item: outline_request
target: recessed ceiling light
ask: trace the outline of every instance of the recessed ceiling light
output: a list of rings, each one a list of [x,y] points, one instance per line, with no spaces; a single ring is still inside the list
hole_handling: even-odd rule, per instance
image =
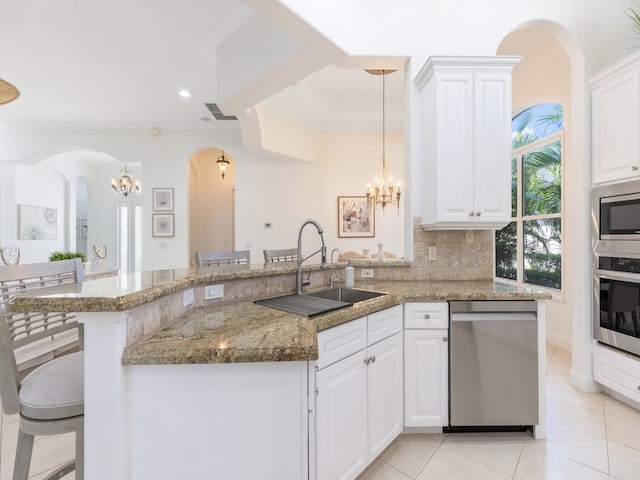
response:
[[[185,89],[183,89],[178,92],[181,97],[187,98],[191,95],[189,91]]]

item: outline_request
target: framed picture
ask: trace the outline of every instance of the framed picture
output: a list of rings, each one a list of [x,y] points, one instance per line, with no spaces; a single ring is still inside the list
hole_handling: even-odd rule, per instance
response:
[[[152,188],[153,208],[154,211],[174,211],[174,188]]]
[[[375,210],[367,206],[367,196],[338,196],[338,237],[375,237]]]
[[[18,239],[23,240],[53,240],[57,239],[57,210],[52,208],[23,205],[18,205],[18,210],[19,228]]]
[[[174,214],[172,213],[170,214],[152,214],[152,237],[174,237]]]

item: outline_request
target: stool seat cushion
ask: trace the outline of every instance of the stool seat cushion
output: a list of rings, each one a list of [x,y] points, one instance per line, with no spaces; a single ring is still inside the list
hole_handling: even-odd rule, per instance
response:
[[[84,375],[83,352],[76,352],[54,359],[39,367],[25,377],[19,392],[21,408],[21,414],[25,417],[36,420],[48,420],[68,418],[84,414]]]

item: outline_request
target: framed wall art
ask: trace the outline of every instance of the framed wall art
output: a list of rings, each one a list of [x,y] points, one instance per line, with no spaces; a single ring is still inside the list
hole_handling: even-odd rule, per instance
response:
[[[174,188],[152,188],[153,208],[154,211],[174,211]]]
[[[53,240],[57,239],[57,210],[52,208],[23,205],[18,205],[19,235],[19,240]]]
[[[174,229],[174,214],[157,214],[153,213],[152,216],[152,237],[174,237],[175,234]]]
[[[370,208],[367,204],[367,196],[338,196],[338,237],[375,237],[375,210]]]

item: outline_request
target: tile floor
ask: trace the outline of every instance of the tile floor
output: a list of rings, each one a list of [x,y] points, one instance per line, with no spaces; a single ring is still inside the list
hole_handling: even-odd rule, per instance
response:
[[[602,393],[584,393],[572,387],[568,382],[571,363],[570,353],[547,345],[547,440],[536,440],[526,433],[467,433],[419,435],[400,435],[357,480],[364,480],[560,480],[640,480],[640,412]]]
[[[529,434],[519,433],[402,435],[360,476],[358,480],[485,480],[528,480],[532,479],[575,480],[640,480],[640,412],[629,407],[602,393],[583,393],[569,385],[570,353],[548,345],[547,360],[548,439],[535,441]],[[72,456],[74,449],[74,439],[72,435],[36,438],[30,479],[41,480],[56,466]],[[15,416],[2,415],[0,419],[0,480],[10,480],[17,434],[17,420]],[[72,473],[66,480],[75,478]]]

